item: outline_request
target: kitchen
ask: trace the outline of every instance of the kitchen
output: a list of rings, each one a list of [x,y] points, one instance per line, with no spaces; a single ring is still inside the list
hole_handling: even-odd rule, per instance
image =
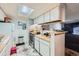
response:
[[[66,30],[62,29],[66,26],[63,25],[66,23],[67,15],[68,12],[70,10],[66,7],[71,5],[64,3],[9,3],[11,4],[5,3],[0,3],[0,56],[65,56],[65,37],[68,30]]]

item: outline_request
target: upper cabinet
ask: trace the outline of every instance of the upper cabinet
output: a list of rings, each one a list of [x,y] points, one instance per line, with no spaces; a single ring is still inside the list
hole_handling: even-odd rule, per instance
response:
[[[40,18],[42,17],[37,17],[36,20],[37,20],[37,24],[41,23],[41,19]]]
[[[60,20],[63,21],[65,20],[65,8],[64,4],[61,5],[60,3],[60,5],[55,7],[56,8],[53,8],[50,10],[44,13],[36,18],[34,23],[37,24],[45,23],[48,22]]]
[[[39,23],[43,23],[44,22],[44,18],[45,17],[41,16],[39,18]]]
[[[50,13],[48,12],[44,14],[44,22],[49,22],[50,18]]]
[[[57,7],[53,9],[50,11],[50,21],[57,20],[61,19],[60,18],[60,12],[59,7]]]
[[[0,10],[0,21],[4,21],[4,19],[5,15],[1,9]]]
[[[34,24],[37,24],[37,18],[34,19]]]

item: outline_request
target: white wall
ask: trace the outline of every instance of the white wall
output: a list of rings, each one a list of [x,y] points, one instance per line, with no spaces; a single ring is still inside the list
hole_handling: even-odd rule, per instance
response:
[[[12,23],[14,23],[14,30],[15,28],[14,33],[14,38],[16,39],[16,43],[18,43],[18,36],[24,36],[24,41],[27,45],[28,41],[29,38],[28,37],[29,35],[28,34],[27,27],[26,30],[22,30],[22,28],[19,28],[18,23],[18,21],[23,22],[27,24],[28,23],[26,21],[18,20],[13,20]],[[27,26],[28,26],[29,25],[27,25]]]

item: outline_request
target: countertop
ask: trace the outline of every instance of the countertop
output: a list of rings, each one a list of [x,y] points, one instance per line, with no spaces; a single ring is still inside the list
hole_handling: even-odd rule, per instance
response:
[[[55,31],[55,35],[58,35],[65,34],[65,31],[61,32],[59,32]]]
[[[50,37],[46,37],[45,35],[34,35],[37,37],[48,42],[50,42]]]
[[[50,38],[52,38],[50,36],[46,36],[42,34],[38,35],[34,35],[37,37],[48,42],[50,42]],[[60,32],[54,31],[55,35],[58,35],[65,34],[65,32]]]

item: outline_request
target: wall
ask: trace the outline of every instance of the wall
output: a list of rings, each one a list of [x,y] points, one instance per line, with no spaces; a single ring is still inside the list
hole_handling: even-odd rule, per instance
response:
[[[12,35],[13,29],[13,24],[11,23],[0,23],[0,34],[8,35]]]
[[[0,10],[0,21],[4,21],[5,14],[3,13],[1,9]]]
[[[18,43],[18,36],[24,36],[24,42],[27,43],[28,43],[27,41],[28,37],[27,39],[28,35],[27,36],[28,32],[27,34],[27,28],[26,30],[22,30],[21,26],[18,26],[18,21],[22,22],[27,24],[26,21],[20,20],[13,20],[12,22],[14,25],[14,32],[13,35],[15,40],[16,38],[15,42]]]
[[[14,38],[15,39],[15,43],[19,42],[18,41],[18,36],[22,36],[20,35],[24,36],[24,42],[26,43],[26,47],[29,43],[29,27],[33,24],[33,20],[32,19],[20,20],[16,19],[18,20],[14,19],[11,21],[14,25],[13,39]],[[19,29],[21,28],[18,26],[18,21],[25,23],[26,23],[26,30]]]

